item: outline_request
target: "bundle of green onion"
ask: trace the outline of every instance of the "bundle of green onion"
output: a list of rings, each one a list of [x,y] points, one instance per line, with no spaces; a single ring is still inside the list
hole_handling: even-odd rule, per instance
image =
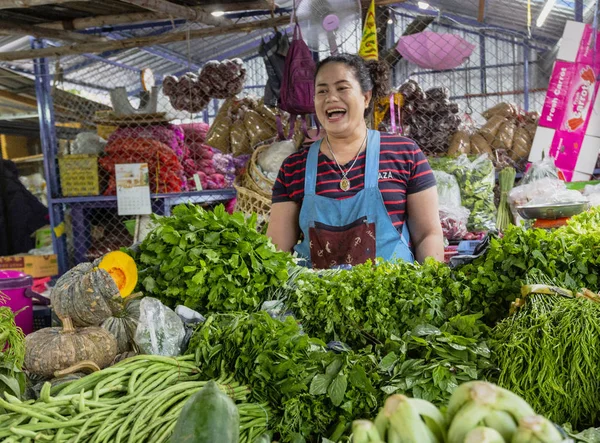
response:
[[[497,216],[497,221],[496,223],[498,230],[502,231],[508,227],[512,222],[510,207],[508,201],[508,193],[513,189],[515,181],[516,173],[515,169],[511,167],[506,167],[500,171],[498,180],[501,193]]]

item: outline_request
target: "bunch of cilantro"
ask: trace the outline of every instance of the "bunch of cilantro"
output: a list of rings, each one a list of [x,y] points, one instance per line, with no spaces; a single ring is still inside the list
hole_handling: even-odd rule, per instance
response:
[[[290,254],[277,251],[268,238],[256,231],[256,216],[246,219],[242,213],[228,214],[221,204],[209,212],[196,205],[188,204],[175,207],[172,216],[155,218],[156,228],[145,238],[135,255],[140,271],[141,285],[146,294],[157,298],[170,307],[181,304],[203,312],[257,309],[271,291],[284,286],[288,278],[288,267],[292,260]]]

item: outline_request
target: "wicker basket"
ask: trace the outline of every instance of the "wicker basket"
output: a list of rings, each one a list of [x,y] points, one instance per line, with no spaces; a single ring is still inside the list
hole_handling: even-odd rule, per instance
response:
[[[235,210],[248,215],[255,213],[260,217],[267,219],[269,218],[271,206],[271,200],[247,188],[236,181],[234,184],[237,194],[236,205]]]
[[[249,161],[247,169],[248,171],[250,181],[252,181],[254,186],[250,185],[255,191],[270,197],[274,182],[265,175],[263,173],[258,165],[258,156],[269,148],[274,141],[272,140],[255,148]]]

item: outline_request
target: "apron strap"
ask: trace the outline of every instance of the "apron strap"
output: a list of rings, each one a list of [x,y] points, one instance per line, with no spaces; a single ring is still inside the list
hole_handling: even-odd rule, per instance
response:
[[[379,167],[380,153],[380,135],[379,131],[372,130],[368,130],[368,140],[366,152],[365,182],[365,189],[370,188],[378,188]]]
[[[304,196],[310,196],[315,195],[316,191],[316,183],[318,164],[318,156],[320,151],[320,147],[322,140],[318,140],[312,144],[309,148],[306,165],[305,173]]]

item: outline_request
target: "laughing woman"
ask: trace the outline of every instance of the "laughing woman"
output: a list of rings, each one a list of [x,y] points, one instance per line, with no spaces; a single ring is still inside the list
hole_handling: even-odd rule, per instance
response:
[[[427,257],[443,260],[443,238],[438,212],[438,203],[435,179],[425,156],[411,139],[367,129],[365,118],[372,110],[373,100],[385,94],[386,87],[379,82],[382,67],[376,62],[366,63],[356,55],[342,54],[327,58],[318,64],[315,82],[315,111],[327,134],[325,138],[290,156],[284,161],[273,189],[271,216],[267,234],[279,249],[296,252],[308,265],[320,270],[341,265],[356,265],[371,259],[422,261]]]

